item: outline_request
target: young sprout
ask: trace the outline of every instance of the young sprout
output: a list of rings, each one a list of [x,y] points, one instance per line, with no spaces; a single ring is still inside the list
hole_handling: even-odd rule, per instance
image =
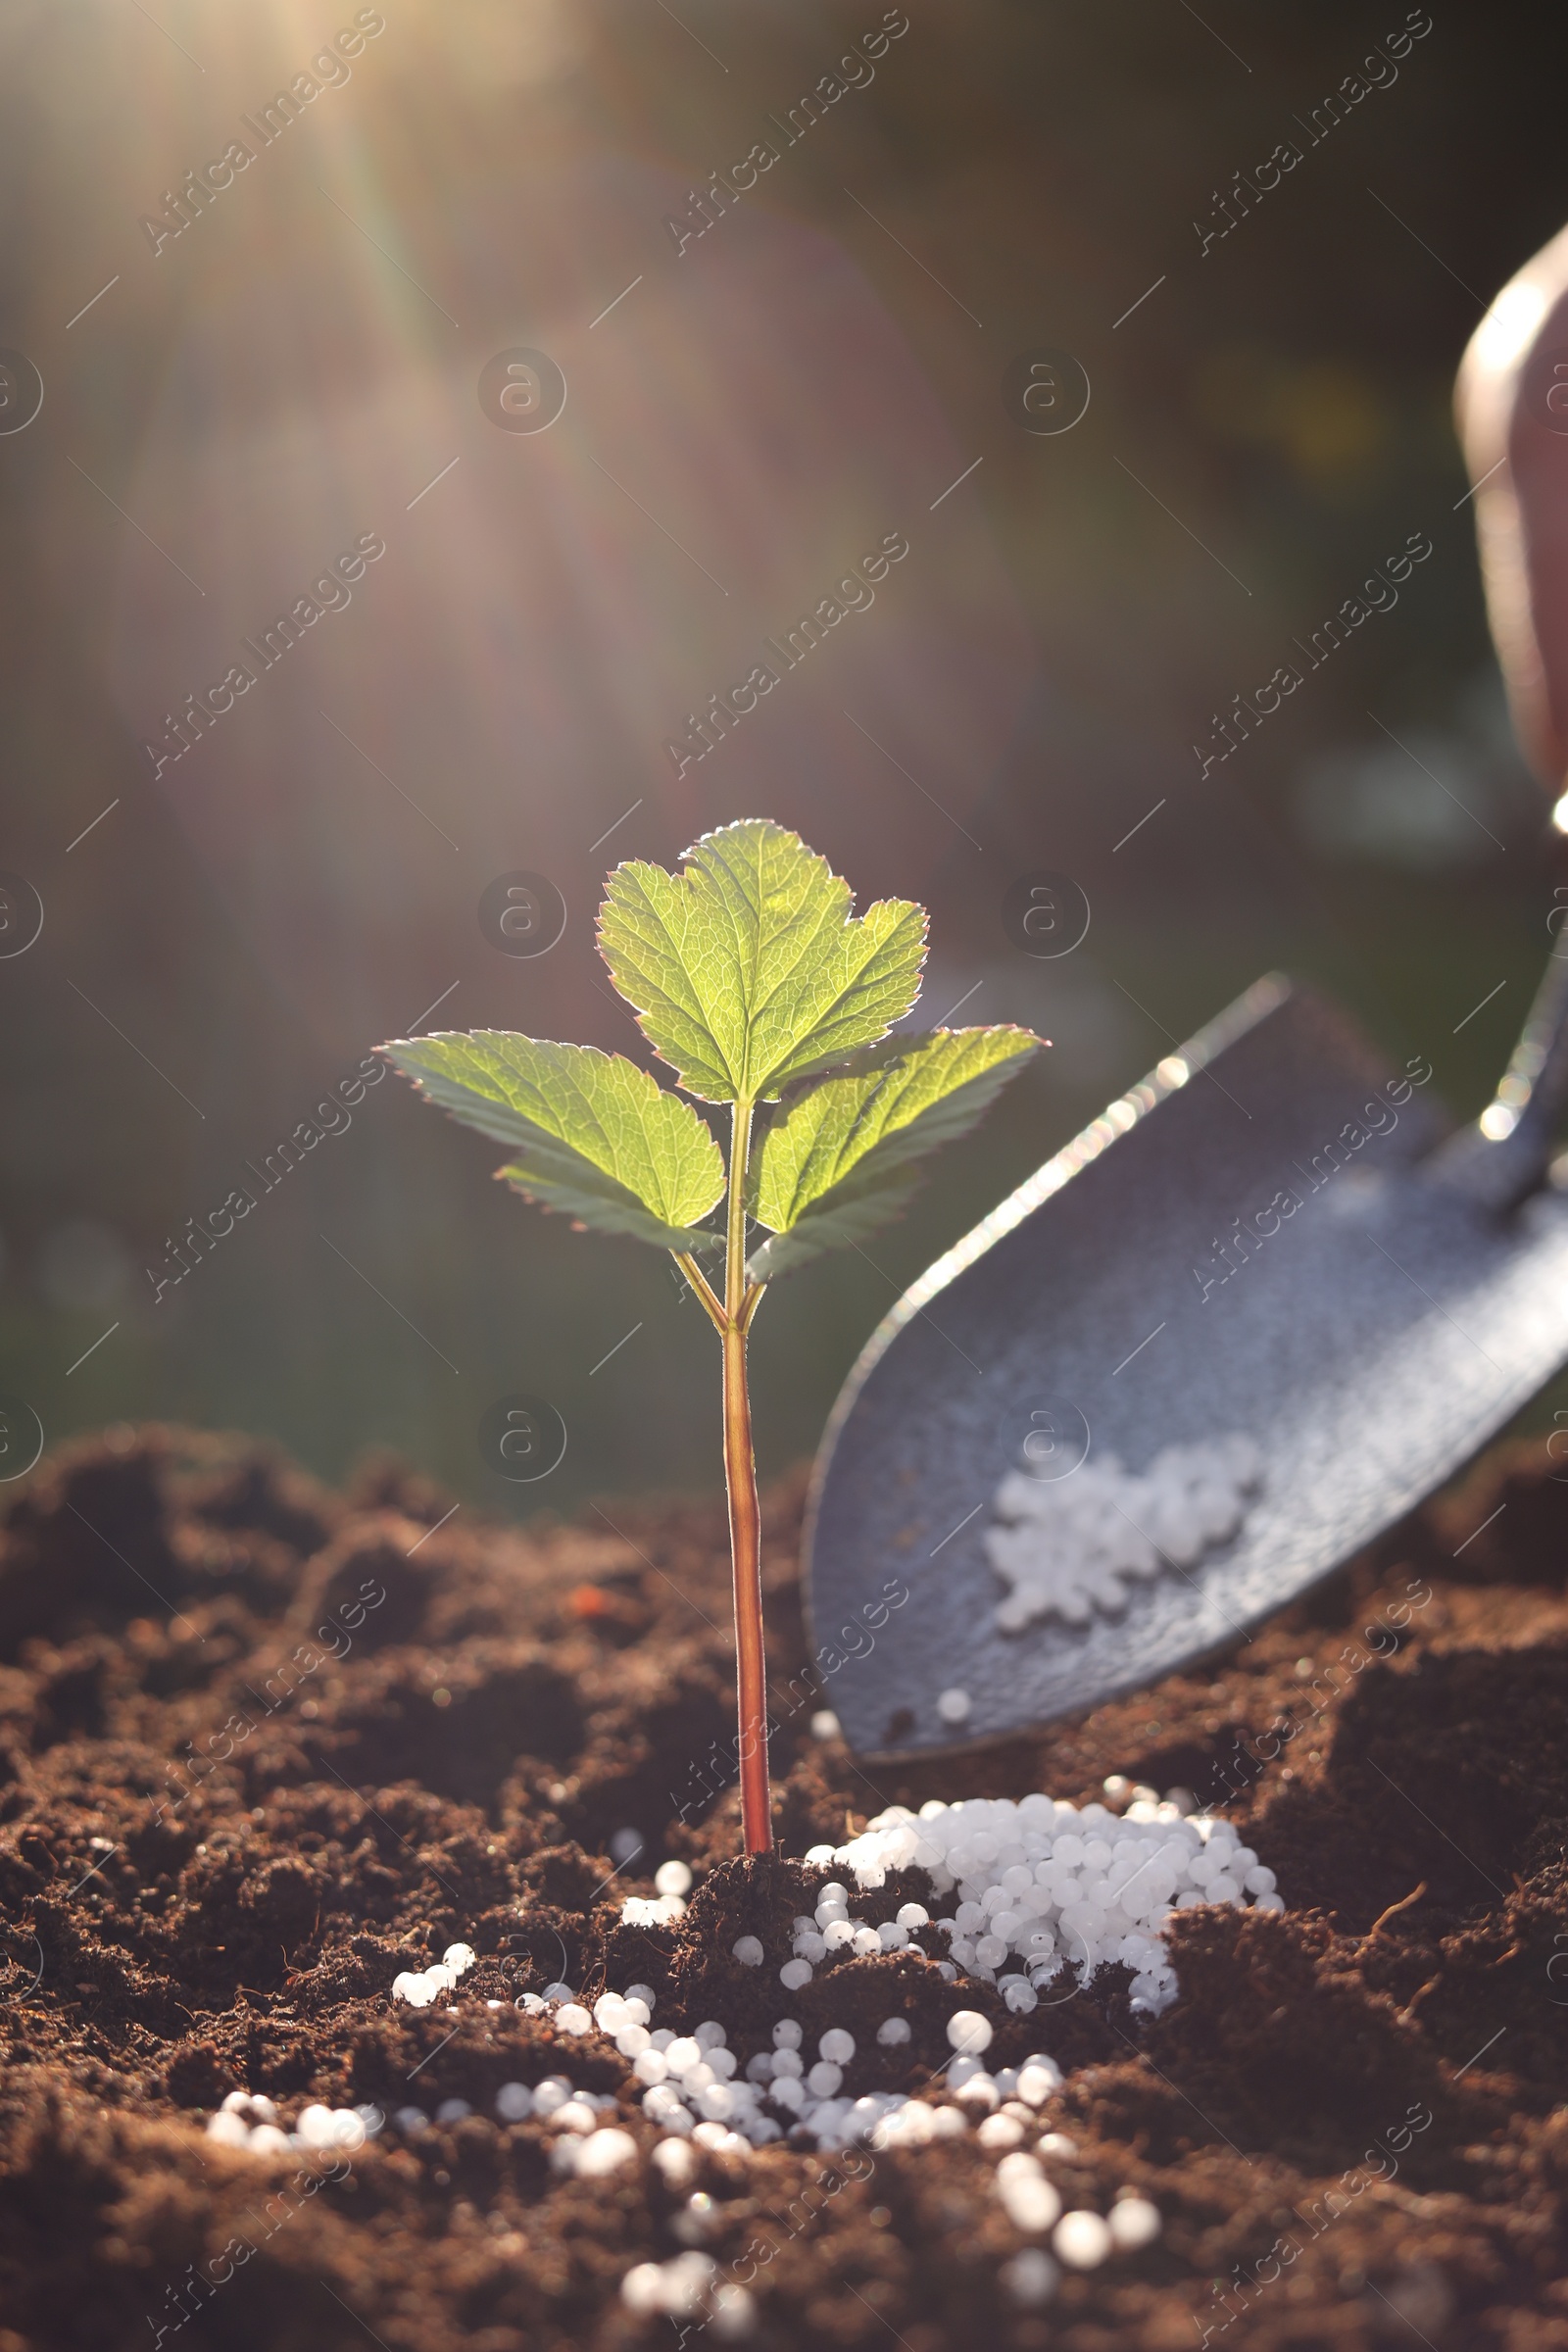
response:
[[[679,875],[634,860],[610,874],[598,940],[612,982],[683,1094],[731,1108],[728,1161],[697,1110],[622,1055],[503,1032],[439,1033],[378,1049],[434,1102],[513,1152],[499,1175],[526,1198],[587,1229],[630,1236],[670,1250],[721,1339],[724,1454],[733,1566],[743,1833],[748,1853],[771,1847],[758,1501],[747,1371],[748,1334],[766,1284],[830,1250],[858,1240],[901,1211],[917,1184],[916,1161],[968,1130],[1042,1042],[1025,1028],[1003,1026],[888,1035],[915,1004],[925,950],[926,911],[914,903],[881,900],[856,918],[849,886],[794,834],[764,820],[742,820],[706,835],[687,853]],[[700,1258],[723,1248],[722,1279],[710,1283]]]

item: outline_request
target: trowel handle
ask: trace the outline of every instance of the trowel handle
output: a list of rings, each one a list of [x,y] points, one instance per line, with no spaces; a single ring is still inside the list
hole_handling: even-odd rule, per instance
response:
[[[1568,762],[1568,232],[1566,228],[1508,283],[1493,303],[1466,351],[1455,389],[1458,429],[1475,490],[1478,541],[1491,624],[1520,744],[1555,800],[1552,829],[1558,886],[1545,918],[1547,966],[1496,1095],[1478,1121],[1435,1154],[1431,1175],[1500,1210],[1511,1208],[1540,1185],[1568,1097],[1568,798],[1563,785]]]
[[[1518,736],[1527,758],[1556,798],[1568,767],[1568,233],[1566,228],[1500,291],[1472,337],[1459,370],[1455,400],[1458,431],[1475,492],[1477,533],[1489,616]]]

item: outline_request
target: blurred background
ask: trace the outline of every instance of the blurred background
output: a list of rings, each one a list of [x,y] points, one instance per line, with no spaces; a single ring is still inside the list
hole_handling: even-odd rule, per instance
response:
[[[772,0],[390,0],[371,10],[319,0],[7,0],[0,22],[1,627],[6,671],[0,859],[24,951],[0,957],[0,1384],[48,1433],[153,1416],[271,1434],[328,1476],[385,1446],[495,1510],[566,1509],[586,1494],[718,1483],[717,1348],[662,1258],[545,1219],[488,1181],[499,1152],[430,1114],[399,1081],[346,1089],[372,1045],[419,1026],[506,1026],[644,1054],[592,945],[603,875],[619,856],[670,861],[706,826],[756,813],[798,827],[860,893],[924,899],[934,941],[923,1016],[1031,1021],[1055,1047],[879,1242],[781,1284],[757,1324],[754,1357],[761,1467],[808,1452],[856,1352],[906,1281],[1102,1106],[1271,965],[1327,983],[1393,1057],[1426,1054],[1453,1110],[1472,1115],[1503,1063],[1543,957],[1542,797],[1512,748],[1486,633],[1449,392],[1460,351],[1498,286],[1568,215],[1556,112],[1568,28],[1532,11],[1325,5],[1288,15],[1236,0],[816,7]],[[700,762],[692,723],[889,535],[908,552]],[[546,1396],[569,1432],[560,1469],[534,1488],[505,1485],[480,1455],[485,1411],[514,1391]],[[1043,868],[1071,877],[1092,909],[1087,937],[1054,960],[1023,953],[1004,916],[1009,890]],[[544,877],[565,920],[548,954],[514,956],[479,918],[486,888],[514,872]],[[1412,539],[1432,551],[1331,654],[1315,633]],[[527,409],[499,410],[492,363],[523,350]],[[188,1239],[241,1186],[257,1205],[218,1242]],[[1289,662],[1303,683],[1261,723],[1252,698]],[[316,585],[356,544],[384,546],[341,591]],[[225,710],[212,691],[240,662],[257,681]]]

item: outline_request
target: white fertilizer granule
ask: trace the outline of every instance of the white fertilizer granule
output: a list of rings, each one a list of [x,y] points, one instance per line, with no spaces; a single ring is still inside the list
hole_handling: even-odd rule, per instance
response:
[[[1086,2271],[1098,2268],[1112,2251],[1113,2241],[1110,2230],[1103,2218],[1092,2210],[1080,2209],[1064,2215],[1054,2231],[1053,2246],[1057,2259],[1072,2269]]]
[[[1036,2309],[1050,2302],[1055,2293],[1059,2274],[1055,2264],[1049,2255],[1038,2249],[1027,2248],[1003,2267],[999,2275],[1010,2300],[1016,2305],[1027,2310]]]
[[[1008,1591],[996,1609],[1002,1631],[1016,1634],[1038,1619],[1054,1616],[1073,1626],[1087,1625],[1095,1609],[1111,1616],[1126,1607],[1129,1583],[1152,1581],[1168,1563],[1185,1570],[1238,1535],[1263,1476],[1262,1456],[1250,1437],[1231,1434],[1206,1444],[1166,1447],[1142,1475],[1126,1472],[1111,1453],[1058,1480],[1042,1480],[1016,1469],[1002,1482],[994,1500],[996,1519],[983,1536],[987,1557]]]
[[[403,2000],[416,2007],[427,2006],[455,1987],[459,1977],[474,1965],[476,1955],[467,1943],[458,1942],[447,1947],[442,1962],[433,1964],[423,1972],[403,1972],[395,1978],[392,1988],[394,1998]]]
[[[1162,2229],[1158,2209],[1133,2192],[1103,2214],[1074,2207],[1046,2167],[1073,2159],[1075,2142],[1048,2125],[1044,2111],[1064,2085],[1059,2062],[1042,2049],[992,2070],[999,2026],[963,1997],[962,1977],[991,1984],[1015,2015],[1068,1996],[1109,1962],[1131,1968],[1133,2006],[1157,2015],[1178,1993],[1161,1930],[1175,1910],[1205,1902],[1281,1911],[1272,1876],[1227,1821],[1191,1812],[1192,1798],[1137,1787],[1121,1814],[1099,1802],[1080,1807],[1042,1794],[888,1808],[845,1846],[815,1845],[804,1857],[814,1909],[794,1919],[789,1958],[769,1931],[738,1936],[730,1949],[743,1967],[772,1970],[787,1994],[864,1960],[908,1950],[929,1970],[933,1928],[952,1956],[935,1964],[953,1990],[945,2015],[948,2060],[908,2089],[870,2087],[866,2079],[914,2039],[908,2018],[884,2016],[869,2047],[816,1996],[809,2034],[798,2018],[778,2017],[763,2047],[750,2027],[732,2051],[725,2023],[709,2017],[683,2030],[655,2026],[656,1992],[646,1983],[580,1996],[564,1981],[516,1996],[515,2009],[548,2029],[564,2060],[599,2034],[626,2066],[618,2093],[578,2088],[565,2067],[535,2082],[505,2081],[492,2092],[495,2120],[543,2142],[554,2176],[613,2186],[647,2162],[677,2194],[690,2188],[707,2155],[741,2161],[781,2141],[793,2148],[912,2150],[959,2139],[990,2167],[1000,2211],[1019,2234],[1047,2241],[1018,2253],[1004,2271],[1010,2299],[1025,2309],[1051,2299],[1060,2271],[1086,2272],[1152,2244]],[[754,2299],[721,2286],[699,2242],[709,2231],[711,2198],[698,2190],[675,2230],[690,2251],[630,2270],[620,2291],[638,2315],[700,2316],[719,2338],[744,2339],[758,2326]],[[290,2135],[268,2101],[237,2093],[208,2127],[212,2137],[263,2157],[349,2146],[380,2125],[378,2113],[306,2108]],[[474,1963],[471,1947],[457,1943],[423,1976],[399,1979],[397,1996],[426,2006]],[[864,1899],[909,1868],[927,1874],[928,1900]],[[671,1863],[659,1878],[657,1904],[683,1907],[690,1870]],[[433,2128],[429,2113],[412,2104],[395,2112],[395,2131],[412,2138]],[[452,2096],[435,2107],[435,2127],[466,2119],[468,2102]],[[1122,1800],[1133,1785],[1113,1776],[1105,1790]]]
[[[357,2150],[383,2126],[383,2115],[374,2105],[336,2109],[316,2103],[304,2106],[291,2132],[279,2127],[278,2107],[267,2096],[236,2091],[227,2094],[206,2126],[207,2136],[220,2145],[270,2161],[281,2159],[297,2162],[301,2153],[316,2154]]]
[[[1080,1809],[1039,1793],[1019,1800],[929,1801],[917,1815],[896,1805],[874,1819],[858,1838],[838,1849],[812,1849],[810,1856],[849,1871],[863,1890],[882,1886],[888,1872],[914,1865],[930,1872],[935,1892],[954,1906],[937,1924],[950,1937],[950,1958],[965,1973],[997,1984],[1010,2009],[1027,2013],[1067,1967],[1085,1984],[1105,1963],[1122,1962],[1134,1970],[1133,2007],[1157,2014],[1175,1998],[1178,1984],[1159,1932],[1174,1910],[1204,1902],[1283,1910],[1272,1874],[1222,1818],[1182,1814],[1174,1803],[1138,1799],[1119,1817],[1098,1802]],[[821,1889],[814,1926],[823,1941],[845,1914],[845,1888],[834,1881]],[[1023,1965],[1008,1972],[1010,1954]],[[962,2030],[956,2015],[949,2034]]]
[[[662,1893],[651,1898],[628,1896],[623,1900],[620,1917],[625,1924],[648,1926],[672,1925],[685,1914],[686,1905],[683,1897],[676,1893]]]

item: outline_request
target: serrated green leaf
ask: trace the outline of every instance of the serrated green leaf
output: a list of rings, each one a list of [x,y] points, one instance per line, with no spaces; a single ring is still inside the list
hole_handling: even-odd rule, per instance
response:
[[[911,903],[883,900],[854,918],[850,887],[794,834],[764,820],[745,820],[705,835],[689,853],[680,876],[637,860],[612,872],[599,923],[599,943],[615,986],[638,1011],[641,1028],[689,1092],[711,1102],[772,1100],[789,1080],[822,1067],[882,1037],[914,1004],[924,953],[925,911]]]
[[[755,1252],[748,1268],[751,1280],[768,1280],[835,1248],[858,1240],[901,1211],[919,1182],[913,1162],[968,1131],[1042,1042],[1027,1029],[1003,1026],[939,1032],[898,1041],[858,1057],[857,1066],[810,1087],[774,1121],[760,1141],[753,1164],[752,1214],[774,1235]]]
[[[709,1239],[691,1230],[720,1200],[725,1183],[723,1156],[698,1113],[633,1062],[590,1048],[535,1040],[510,1032],[438,1033],[383,1046],[378,1051],[427,1097],[460,1120],[518,1152],[500,1176],[528,1198],[598,1231],[626,1235],[673,1250],[690,1250]]]

